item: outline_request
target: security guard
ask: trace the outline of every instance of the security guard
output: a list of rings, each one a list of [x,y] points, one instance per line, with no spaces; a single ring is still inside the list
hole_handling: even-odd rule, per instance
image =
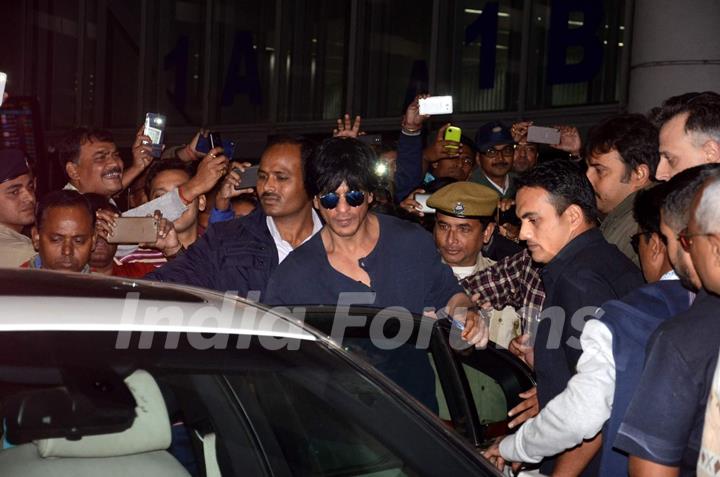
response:
[[[427,205],[436,210],[436,219],[433,232],[436,245],[443,259],[452,269],[457,279],[460,280],[496,263],[482,254],[483,245],[492,240],[495,227],[494,216],[499,198],[498,193],[488,187],[472,182],[455,182],[440,189],[429,197]],[[507,347],[510,341],[519,334],[519,316],[513,308],[507,307],[501,311],[494,311],[490,321],[490,339],[501,346]]]

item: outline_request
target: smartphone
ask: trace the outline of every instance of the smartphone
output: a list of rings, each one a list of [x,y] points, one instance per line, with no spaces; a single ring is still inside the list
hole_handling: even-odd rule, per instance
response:
[[[208,140],[210,149],[212,149],[218,147],[222,147],[223,143],[222,142],[222,138],[220,134],[215,132],[210,132],[208,136]]]
[[[210,143],[209,136],[200,136],[200,137],[196,146],[196,151],[205,154],[209,152],[211,148]],[[231,140],[223,139],[222,141],[223,153],[228,159],[232,159],[234,155],[234,150],[236,143]]]
[[[558,129],[549,127],[529,126],[527,134],[527,141],[529,142],[547,144],[559,144],[561,135]]]
[[[436,212],[435,209],[427,206],[427,201],[431,194],[416,194],[415,196],[415,200],[419,203],[421,204],[421,211],[424,213],[430,214],[434,214]]]
[[[453,114],[453,107],[452,96],[432,96],[427,98],[421,98],[419,101],[419,114],[424,115],[432,115]]]
[[[120,217],[116,219],[116,226],[112,236],[107,238],[108,243],[126,243],[130,244],[149,243],[153,243],[157,241],[158,221],[153,217]]]
[[[0,72],[0,107],[2,106],[4,94],[6,86],[7,78],[7,74],[3,72]]]
[[[150,137],[152,146],[152,153],[153,157],[160,158],[162,151],[163,138],[166,125],[166,118],[164,115],[157,113],[147,113],[145,118],[144,135]]]
[[[462,132],[460,128],[452,125],[446,129],[444,137],[444,141],[452,141],[459,144],[461,140]],[[444,148],[451,149],[458,149],[458,145],[454,144],[448,144]]]
[[[382,135],[380,134],[365,134],[367,135],[358,136],[358,140],[372,146],[375,145],[380,145],[382,142]]]
[[[241,182],[239,185],[235,186],[235,190],[239,190],[247,188],[252,188],[256,187],[259,167],[258,165],[246,169],[244,173],[241,173]]]

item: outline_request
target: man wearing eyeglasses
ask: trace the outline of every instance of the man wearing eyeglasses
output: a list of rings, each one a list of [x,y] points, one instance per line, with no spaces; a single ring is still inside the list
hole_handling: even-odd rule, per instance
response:
[[[629,455],[628,468],[631,476],[661,476],[694,475],[699,452],[705,406],[717,357],[717,344],[720,339],[720,328],[717,316],[720,298],[706,291],[701,271],[715,262],[711,254],[700,254],[695,242],[702,240],[693,224],[694,197],[704,182],[718,175],[719,166],[715,164],[688,169],[674,176],[668,183],[673,189],[662,205],[660,230],[667,243],[668,256],[681,281],[686,287],[698,292],[690,308],[660,325],[648,341],[645,365],[615,439],[613,446]],[[648,246],[647,238],[641,237],[639,241],[640,250]],[[711,207],[717,210],[717,203],[712,203]]]
[[[500,122],[491,122],[480,127],[476,134],[475,140],[477,149],[476,161],[479,166],[472,174],[470,180],[496,190],[501,198],[513,199],[515,195],[515,187],[510,173],[512,169],[515,150],[515,143],[509,129]]]

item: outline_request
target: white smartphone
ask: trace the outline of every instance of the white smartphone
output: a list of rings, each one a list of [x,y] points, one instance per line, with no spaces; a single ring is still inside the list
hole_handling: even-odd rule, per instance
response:
[[[433,214],[437,211],[435,209],[428,206],[427,205],[427,201],[430,196],[430,194],[416,194],[415,196],[415,200],[422,206],[421,211],[424,213]]]
[[[419,113],[422,115],[432,115],[453,114],[453,105],[452,96],[432,96],[427,98],[421,98],[419,101]]]
[[[561,133],[558,129],[549,127],[529,126],[527,134],[527,141],[532,143],[553,144],[559,144],[560,142]]]
[[[163,138],[166,125],[166,116],[158,113],[147,113],[144,126],[144,135],[148,136],[152,141],[152,156],[160,158],[162,151],[162,145],[164,138]]]
[[[3,100],[6,84],[7,78],[7,74],[3,72],[0,72],[0,106],[2,106]]]

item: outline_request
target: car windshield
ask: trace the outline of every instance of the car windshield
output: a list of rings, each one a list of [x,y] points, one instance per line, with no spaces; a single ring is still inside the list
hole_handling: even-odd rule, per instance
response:
[[[217,460],[223,475],[262,475],[270,472],[291,475],[456,475],[476,473],[478,462],[452,438],[428,423],[428,417],[403,404],[355,366],[345,356],[321,343],[265,337],[171,333],[156,333],[150,337],[136,333],[128,340],[113,332],[10,332],[0,333],[0,396],[4,405],[23,393],[65,388],[78,402],[78,396],[91,400],[99,415],[108,405],[83,389],[95,389],[110,374],[124,378],[142,369],[157,382],[172,425],[172,444],[168,452],[193,475],[203,464],[201,436],[216,435]],[[0,453],[0,474],[2,470],[4,453],[32,443],[14,442],[4,435],[4,446],[12,448]],[[16,420],[16,416],[3,415],[7,422]]]

